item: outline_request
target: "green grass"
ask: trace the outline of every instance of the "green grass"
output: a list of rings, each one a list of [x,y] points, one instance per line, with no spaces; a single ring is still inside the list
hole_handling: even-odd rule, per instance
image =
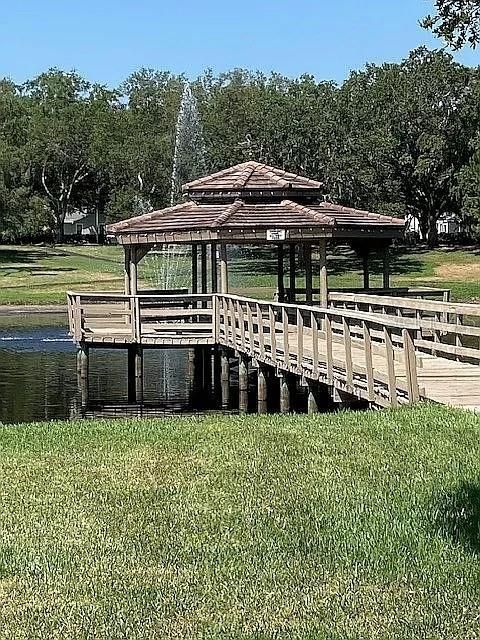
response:
[[[0,428],[1,525],[0,578],[0,638],[18,639],[110,638],[348,639],[477,638],[480,607],[480,418],[470,414],[423,405],[415,409],[308,417],[217,417],[34,424]]]
[[[36,246],[24,247],[0,246],[0,304],[64,304],[66,289],[102,291],[107,290],[123,290],[123,260],[121,247],[64,246],[53,248]],[[439,249],[434,251],[415,249],[403,249],[394,254],[392,266],[392,286],[424,286],[450,288],[455,300],[463,301],[480,300],[480,251]],[[276,287],[276,260],[275,251],[269,248],[242,252],[232,251],[230,263],[230,282],[232,291],[255,297],[271,299]],[[352,252],[339,250],[329,257],[329,285],[334,288],[362,286],[361,264]],[[154,272],[161,269],[161,258],[149,256],[140,263],[139,275],[145,287],[155,287]],[[174,286],[184,287],[189,285],[189,266],[185,257],[175,261],[180,273]],[[371,286],[381,286],[381,265],[379,261],[372,260]],[[298,277],[298,286],[302,286],[302,278]],[[314,286],[319,283],[314,277]]]

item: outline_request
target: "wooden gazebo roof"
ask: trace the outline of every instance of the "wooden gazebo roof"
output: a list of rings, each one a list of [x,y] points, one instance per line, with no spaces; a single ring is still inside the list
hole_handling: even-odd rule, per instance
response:
[[[270,241],[313,241],[317,238],[341,238],[353,240],[369,237],[386,240],[401,237],[404,230],[404,220],[345,207],[322,201],[322,183],[254,162],[247,162],[187,184],[183,187],[191,200],[175,206],[141,215],[109,226],[107,232],[115,235],[121,244],[187,243],[209,241],[264,244]]]

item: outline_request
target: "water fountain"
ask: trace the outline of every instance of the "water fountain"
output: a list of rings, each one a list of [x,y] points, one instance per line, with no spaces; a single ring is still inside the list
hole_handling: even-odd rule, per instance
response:
[[[176,123],[174,152],[171,179],[170,202],[172,207],[181,200],[181,185],[205,174],[206,167],[205,160],[205,146],[196,98],[192,92],[190,84],[185,83]],[[190,281],[190,270],[189,249],[177,245],[166,245],[152,251],[144,261],[142,278],[149,283],[150,288],[164,290],[188,288]]]

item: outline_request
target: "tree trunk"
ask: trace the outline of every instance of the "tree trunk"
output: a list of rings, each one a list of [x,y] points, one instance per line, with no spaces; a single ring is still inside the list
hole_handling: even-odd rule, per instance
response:
[[[437,221],[437,217],[436,212],[429,212],[428,223],[427,242],[428,248],[435,248],[438,244],[438,236]]]

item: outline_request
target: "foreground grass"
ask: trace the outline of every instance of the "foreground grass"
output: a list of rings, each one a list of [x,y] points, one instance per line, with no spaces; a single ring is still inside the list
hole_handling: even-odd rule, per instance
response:
[[[121,247],[115,246],[98,247],[66,245],[57,247],[22,247],[0,246],[0,304],[65,304],[65,291],[69,289],[96,291],[123,290],[123,260]],[[460,301],[480,301],[480,250],[465,250],[443,249],[432,251],[417,249],[403,249],[393,254],[392,271],[392,286],[425,286],[450,288],[454,299]],[[254,250],[235,251],[230,263],[230,284],[233,292],[253,297],[271,299],[276,288],[276,252],[270,248]],[[360,262],[353,252],[339,249],[329,257],[329,283],[331,288],[361,287],[363,282]],[[144,287],[156,288],[156,277],[163,272],[162,258],[149,255],[140,263],[139,276]],[[180,257],[173,260],[177,274],[172,281],[172,286],[188,287],[190,280],[190,266],[188,257]],[[371,260],[371,286],[381,286],[382,267],[380,261]],[[299,271],[297,286],[303,286],[303,281]],[[314,285],[318,287],[318,278],[315,274]]]
[[[112,422],[104,421],[24,425],[0,429],[0,471],[1,477],[0,638],[302,638],[319,639],[396,638],[477,638],[480,609],[480,419],[473,415],[425,406],[411,410],[313,417],[216,417]]]

